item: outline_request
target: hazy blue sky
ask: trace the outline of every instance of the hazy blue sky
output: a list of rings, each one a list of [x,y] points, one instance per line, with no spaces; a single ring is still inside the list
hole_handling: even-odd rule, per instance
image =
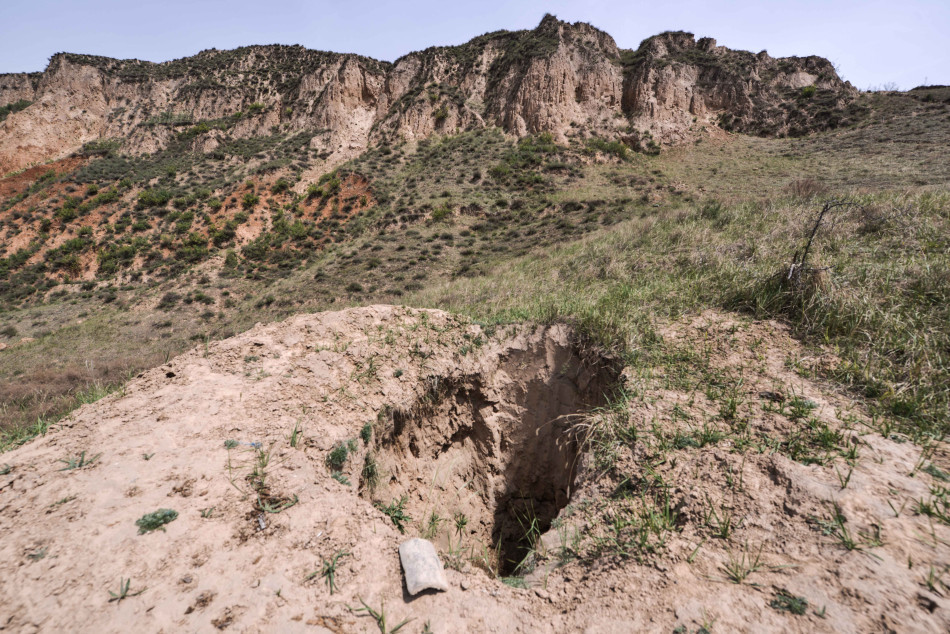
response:
[[[433,45],[460,44],[479,34],[493,30],[533,28],[547,11],[566,21],[586,21],[611,34],[622,48],[636,48],[642,39],[665,30],[682,30],[716,38],[721,45],[757,52],[765,48],[774,56],[819,54],[837,64],[842,76],[861,89],[893,82],[905,89],[928,82],[950,84],[950,0],[750,0],[733,2],[654,0],[588,0],[584,2],[415,0],[411,2],[231,0],[0,0],[0,72],[42,70],[53,53],[63,51],[159,61],[187,56],[206,48],[231,48],[248,44],[301,44],[310,48],[362,54],[391,61],[406,53]]]

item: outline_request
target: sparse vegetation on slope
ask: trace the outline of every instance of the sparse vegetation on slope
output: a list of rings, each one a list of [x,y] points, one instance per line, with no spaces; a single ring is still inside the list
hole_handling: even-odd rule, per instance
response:
[[[819,202],[783,200],[726,205],[710,201],[620,222],[610,230],[509,261],[476,278],[456,280],[415,294],[408,301],[430,306],[442,306],[481,319],[554,321],[568,319],[606,346],[626,354],[630,362],[650,352],[655,320],[718,307],[748,311],[758,317],[788,320],[799,334],[816,345],[831,346],[844,362],[825,373],[881,404],[881,415],[898,417],[905,432],[941,437],[950,430],[946,414],[950,405],[950,358],[945,354],[950,337],[946,298],[950,297],[950,279],[946,278],[950,207],[948,192],[857,194],[850,198],[859,206],[841,212],[830,229],[820,232],[814,255],[822,270],[807,289],[791,289],[782,284],[796,251],[802,248]]]
[[[110,385],[199,341],[235,333],[259,320],[342,304],[382,301],[446,305],[470,314],[597,319],[606,339],[624,349],[629,325],[659,314],[720,305],[793,320],[813,342],[840,346],[845,352],[848,384],[886,403],[882,407],[933,430],[941,428],[941,381],[947,371],[933,342],[946,337],[940,300],[941,232],[945,224],[945,168],[940,156],[950,129],[937,89],[933,100],[901,95],[866,97],[874,113],[866,126],[793,140],[739,137],[620,162],[601,152],[591,164],[588,146],[559,145],[543,134],[514,144],[495,131],[478,131],[401,146],[381,146],[319,179],[300,195],[278,184],[296,178],[285,169],[248,187],[246,171],[234,173],[234,195],[207,193],[204,172],[177,172],[173,179],[144,190],[122,190],[127,171],[85,184],[80,176],[40,170],[26,187],[40,194],[63,187],[66,209],[128,207],[112,216],[127,238],[73,234],[43,262],[36,246],[22,247],[8,257],[7,297],[24,303],[0,317],[16,334],[5,338],[22,352],[4,357],[4,421],[21,429],[32,428],[37,418],[65,411],[70,393],[96,381]],[[845,213],[818,241],[818,264],[829,267],[826,286],[805,304],[792,305],[766,283],[790,263],[821,200],[844,196],[865,206]],[[908,180],[905,150],[877,141],[898,134],[915,134],[924,160],[915,163],[911,192],[896,190]],[[42,272],[95,261],[103,279],[62,283]],[[525,271],[522,289],[484,299],[472,289],[502,286],[520,284],[510,271]],[[131,338],[141,343],[134,358],[111,342]],[[152,317],[126,313],[131,305],[159,307]],[[239,203],[246,193],[262,199],[247,213]],[[539,272],[552,280],[542,291],[529,289]],[[6,236],[14,237],[26,217],[11,217]],[[898,115],[914,103],[925,109],[912,120]],[[131,202],[154,199],[159,206],[136,211]],[[139,220],[157,224],[140,234],[129,230]],[[596,266],[578,264],[576,253],[588,251]],[[115,190],[121,201],[94,203]],[[55,220],[46,231],[70,233]],[[49,357],[61,360],[56,371],[43,364]],[[69,203],[81,191],[85,203]],[[643,298],[632,306],[624,297]]]

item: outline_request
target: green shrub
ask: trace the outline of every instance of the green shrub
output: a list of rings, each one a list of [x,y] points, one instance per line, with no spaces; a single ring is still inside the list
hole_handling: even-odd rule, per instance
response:
[[[234,239],[236,234],[235,229],[237,225],[232,221],[228,221],[221,229],[217,229],[214,225],[212,225],[209,232],[213,243],[217,246],[220,247]]]
[[[451,213],[451,209],[447,205],[443,205],[432,212],[432,220],[435,222],[439,222],[447,218]]]
[[[256,261],[261,261],[265,260],[270,246],[270,237],[265,233],[249,243],[242,248],[242,254],[247,260]]]
[[[205,122],[201,122],[186,131],[183,135],[184,137],[189,138],[201,135],[206,133],[210,131],[212,126]]]
[[[102,139],[90,142],[83,145],[81,152],[87,155],[95,155],[112,157],[121,145],[121,140],[117,139]]]
[[[501,163],[494,166],[489,169],[489,175],[494,178],[500,180],[505,178],[511,174],[511,169],[507,164]]]
[[[595,138],[588,141],[587,145],[589,152],[598,151],[605,154],[612,155],[622,160],[627,160],[629,157],[629,148],[623,143],[619,141],[608,141],[599,138]]]
[[[72,221],[78,217],[78,213],[75,208],[71,207],[66,207],[64,206],[55,213],[55,217],[62,221],[64,223]]]
[[[245,193],[242,199],[242,207],[247,210],[253,209],[259,202],[259,196],[253,193],[249,192]]]
[[[166,205],[170,201],[172,197],[171,193],[166,190],[161,190],[147,189],[140,193],[137,200],[137,207],[142,208],[158,207]]]
[[[134,244],[121,244],[123,245],[111,246],[103,250],[98,254],[99,265],[97,273],[101,276],[107,276],[116,273],[120,267],[128,267],[133,261],[137,250]]]
[[[118,190],[110,188],[104,192],[99,193],[91,202],[93,207],[97,207],[101,205],[108,204],[117,201],[119,198]]]
[[[17,101],[0,107],[0,123],[10,114],[20,111],[33,104],[31,101],[23,100],[22,99]]]
[[[167,310],[173,307],[178,303],[181,298],[179,294],[172,292],[166,292],[163,296],[156,308],[163,310]]]

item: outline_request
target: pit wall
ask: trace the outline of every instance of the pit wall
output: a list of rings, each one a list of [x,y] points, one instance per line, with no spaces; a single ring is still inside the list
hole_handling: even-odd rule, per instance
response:
[[[503,574],[514,573],[535,542],[570,499],[577,473],[579,445],[571,429],[589,409],[604,405],[617,376],[615,364],[586,350],[568,326],[558,325],[546,328],[490,360],[480,372],[456,376],[429,376],[425,394],[407,406],[387,409],[378,421],[371,459],[380,475],[378,484],[363,476],[360,492],[382,506],[405,497],[405,513],[413,519],[412,529],[433,540],[443,552],[460,552],[483,559],[486,566]],[[462,528],[457,523],[458,517],[466,521]]]

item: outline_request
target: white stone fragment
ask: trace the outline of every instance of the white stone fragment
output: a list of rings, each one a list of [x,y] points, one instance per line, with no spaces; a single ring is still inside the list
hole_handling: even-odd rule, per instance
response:
[[[429,589],[444,591],[448,590],[448,585],[446,581],[442,564],[432,543],[427,540],[417,538],[413,538],[402,543],[399,548],[400,557],[405,577],[407,590],[410,595],[415,595],[424,590]]]

